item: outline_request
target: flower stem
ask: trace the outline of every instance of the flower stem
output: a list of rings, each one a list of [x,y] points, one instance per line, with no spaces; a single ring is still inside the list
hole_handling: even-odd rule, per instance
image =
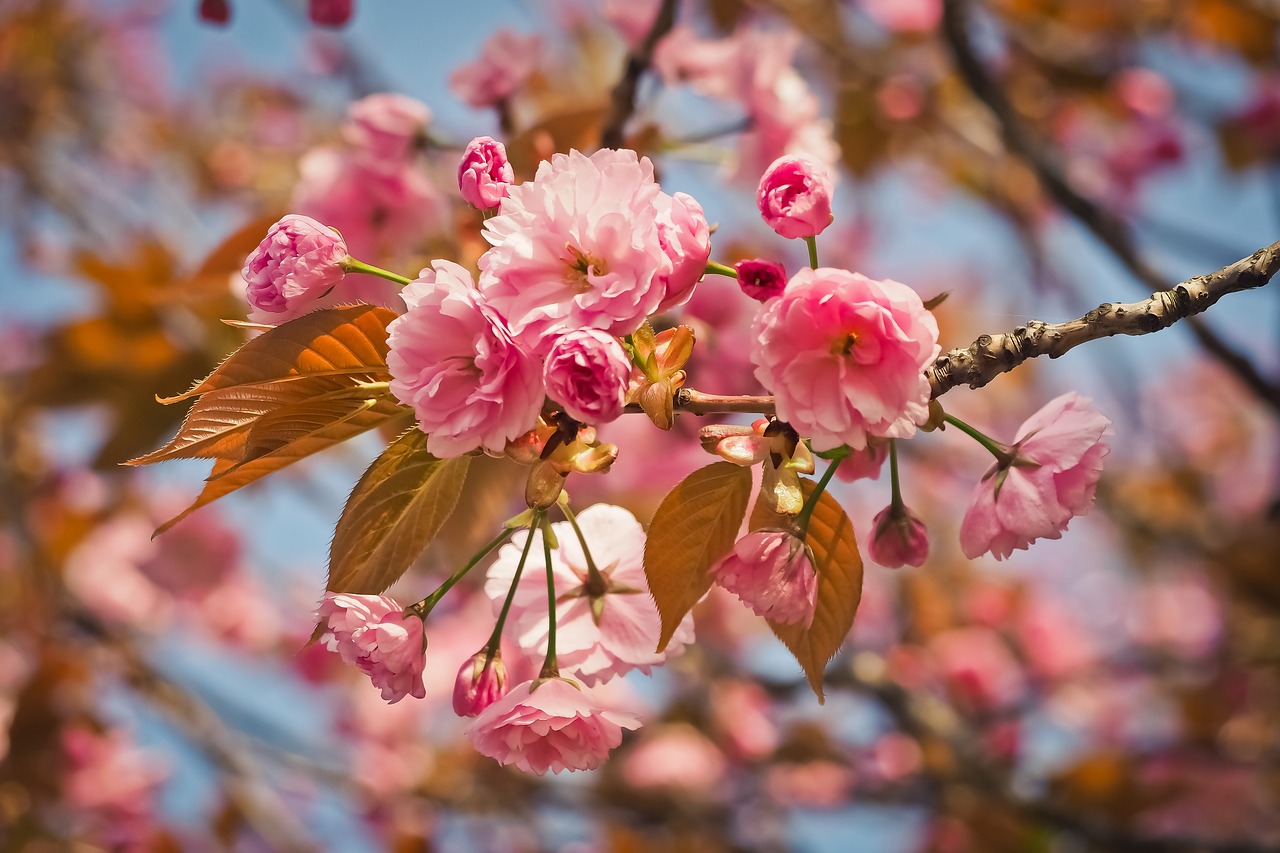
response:
[[[408,608],[416,613],[424,621],[436,605],[449,591],[457,583],[467,574],[482,560],[505,541],[512,533],[513,529],[504,529],[480,551],[472,557],[466,565],[451,576],[432,593],[424,599]]]
[[[818,259],[816,243],[816,236],[809,236],[804,238],[808,248],[809,260],[811,268],[818,269]]]
[[[370,265],[349,256],[339,264],[345,272],[353,272],[369,274],[403,285],[409,284],[412,280],[390,271]]]
[[[560,508],[566,519],[570,524],[582,548],[587,565],[587,589],[604,591],[607,584],[594,561],[583,533],[580,528],[575,515],[567,504],[561,504]]]
[[[549,535],[542,535],[546,569],[548,606],[548,647],[547,654],[538,678],[554,678],[559,677],[558,663],[556,649],[556,602],[554,578]],[[541,521],[542,525],[546,526],[545,516]]]
[[[796,525],[800,533],[800,538],[805,538],[810,519],[822,495],[843,459],[838,459],[832,461],[819,480],[815,489],[806,501],[800,513],[796,518]]]
[[[510,587],[494,629],[487,644],[488,648],[495,649],[499,647],[501,634],[507,618],[531,548],[534,528],[542,523],[543,514],[536,511],[528,529],[528,534]]]
[[[956,427],[971,437],[991,453],[1002,463],[1008,463],[1012,456],[1013,451],[1008,447],[995,441],[970,425],[950,414],[946,414],[944,418],[946,422]]]
[[[715,274],[734,278],[738,278],[738,272],[732,267],[712,261],[708,261],[704,271],[704,275]]]
[[[896,508],[901,508],[903,504],[901,496],[899,476],[898,461],[896,446],[896,439],[889,439],[889,455],[891,482],[891,505]]]

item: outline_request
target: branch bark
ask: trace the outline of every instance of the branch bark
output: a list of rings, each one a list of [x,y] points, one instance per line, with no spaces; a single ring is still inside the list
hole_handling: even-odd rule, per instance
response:
[[[974,51],[969,35],[968,22],[971,0],[943,0],[942,33],[961,77],[969,89],[994,115],[1007,148],[1030,165],[1049,194],[1081,223],[1128,268],[1135,278],[1153,292],[1164,291],[1168,285],[1167,279],[1147,263],[1139,253],[1124,222],[1074,189],[1067,180],[1052,151],[1025,126],[1004,91]],[[1238,352],[1202,321],[1193,318],[1188,323],[1189,329],[1205,350],[1236,374],[1247,387],[1276,413],[1280,415],[1280,387],[1262,375],[1248,358]]]
[[[662,0],[661,6],[651,27],[642,42],[629,52],[622,76],[612,90],[609,108],[604,121],[601,136],[601,148],[619,148],[623,146],[625,125],[635,111],[635,99],[640,79],[651,63],[653,51],[656,45],[674,26],[677,0]]]

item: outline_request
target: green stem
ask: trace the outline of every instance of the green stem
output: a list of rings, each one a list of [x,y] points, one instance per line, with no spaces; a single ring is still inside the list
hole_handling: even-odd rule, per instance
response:
[[[896,447],[896,439],[889,439],[889,456],[891,480],[891,505],[897,509],[903,506],[901,495],[899,478],[898,459]]]
[[[738,278],[738,274],[735,268],[712,261],[708,261],[704,271],[704,275],[715,274],[734,278]]]
[[[536,512],[528,530],[528,534],[510,587],[494,629],[487,644],[487,648],[494,649],[499,648],[501,635],[528,557],[531,548],[534,528],[542,523],[542,514]]]
[[[816,243],[816,236],[809,236],[804,238],[808,248],[809,260],[811,268],[816,269],[819,267]]]
[[[403,285],[409,284],[412,280],[390,271],[370,265],[349,256],[339,264],[345,272],[353,272],[369,274]]]
[[[800,533],[802,540],[807,533],[808,524],[821,496],[843,460],[838,459],[832,461],[819,480],[815,489],[806,501],[800,513],[796,518],[796,525]]]
[[[1008,463],[1012,457],[1013,451],[1008,447],[995,441],[970,425],[950,414],[945,414],[944,421],[956,427],[971,437],[986,449],[1002,463]]]
[[[559,677],[558,661],[556,650],[556,600],[553,568],[549,537],[544,531],[543,540],[546,569],[548,606],[548,650],[539,677],[544,678],[554,678]],[[546,523],[545,518],[541,521],[545,528]]]
[[[570,524],[582,548],[587,565],[587,588],[591,590],[599,590],[603,592],[607,584],[593,559],[584,535],[579,526],[575,515],[567,504],[562,504],[560,508],[566,519]]]
[[[436,605],[449,591],[456,584],[482,560],[505,541],[514,532],[510,529],[505,529],[485,546],[481,551],[474,555],[466,565],[451,576],[438,588],[424,599],[408,608],[417,613],[424,621]]]

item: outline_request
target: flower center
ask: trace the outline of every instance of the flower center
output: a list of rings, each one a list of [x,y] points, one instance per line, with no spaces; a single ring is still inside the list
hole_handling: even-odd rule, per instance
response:
[[[843,336],[833,339],[830,346],[831,355],[842,357],[850,355],[855,347],[858,337],[856,333],[850,332]]]
[[[568,283],[575,292],[580,293],[588,292],[593,289],[588,277],[590,274],[603,275],[608,272],[607,266],[603,260],[583,252],[570,244],[566,243],[566,250],[570,257],[566,262],[569,269],[567,279]]]

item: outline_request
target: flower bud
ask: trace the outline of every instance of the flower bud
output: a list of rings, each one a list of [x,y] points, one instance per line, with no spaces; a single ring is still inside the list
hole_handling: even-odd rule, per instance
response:
[[[923,564],[928,555],[929,547],[925,524],[910,509],[901,504],[891,504],[879,513],[873,521],[873,533],[869,548],[870,557],[877,563],[888,568],[896,568],[906,565],[917,567]]]
[[[353,0],[310,0],[308,7],[309,20],[318,25],[336,27],[344,26],[349,20],[353,11]]]
[[[630,359],[618,340],[604,332],[593,329],[580,329],[561,336],[547,354],[544,366],[544,381],[548,396],[562,405],[569,416],[582,424],[599,424],[614,420],[622,414],[632,368]]]
[[[738,275],[738,283],[743,293],[750,298],[762,303],[782,293],[786,286],[787,280],[785,268],[779,262],[763,259],[741,261],[734,265]]]
[[[781,236],[788,238],[813,237],[825,230],[833,220],[831,209],[833,188],[832,181],[825,167],[813,160],[797,156],[786,156],[774,161],[764,173],[757,192],[757,204],[766,223]]]
[[[514,182],[514,173],[503,144],[486,135],[474,139],[467,145],[460,164],[458,174],[459,189],[464,200],[477,209],[488,210],[498,207],[502,199],[508,195],[508,186]]]
[[[324,295],[344,278],[345,271],[342,264],[348,255],[346,243],[336,231],[309,217],[289,213],[273,225],[257,248],[247,257],[241,273],[247,283],[246,298],[254,308],[267,314],[292,314]]]
[[[198,9],[199,18],[205,22],[223,26],[229,22],[231,11],[228,0],[201,0]]]
[[[464,663],[458,672],[453,692],[453,709],[458,716],[474,717],[508,693],[508,682],[506,670],[499,653],[482,649]]]

